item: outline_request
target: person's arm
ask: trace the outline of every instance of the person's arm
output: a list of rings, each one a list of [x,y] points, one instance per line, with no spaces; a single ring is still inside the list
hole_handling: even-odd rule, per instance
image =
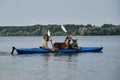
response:
[[[47,45],[43,47],[46,49],[49,50],[55,50],[53,48],[49,48]]]
[[[55,50],[53,48],[49,48],[46,41],[44,41],[43,44],[43,48],[47,49],[48,50]]]
[[[78,49],[78,47],[71,47],[74,49]]]

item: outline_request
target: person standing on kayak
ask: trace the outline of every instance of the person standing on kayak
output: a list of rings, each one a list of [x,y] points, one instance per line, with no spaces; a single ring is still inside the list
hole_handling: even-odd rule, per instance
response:
[[[54,50],[54,48],[49,48],[47,44],[47,43],[49,40],[50,39],[48,35],[44,35],[43,38],[43,39],[41,43],[41,47],[49,50]]]

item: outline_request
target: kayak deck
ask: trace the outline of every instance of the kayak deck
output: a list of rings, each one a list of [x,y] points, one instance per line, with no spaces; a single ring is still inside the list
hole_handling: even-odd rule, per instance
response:
[[[74,53],[87,52],[98,52],[102,50],[104,48],[102,47],[81,47],[78,49],[61,49],[53,51],[42,48],[15,48],[18,54],[28,54],[41,53]]]

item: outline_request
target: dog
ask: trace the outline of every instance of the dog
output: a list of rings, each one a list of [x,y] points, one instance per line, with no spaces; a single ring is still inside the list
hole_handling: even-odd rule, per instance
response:
[[[67,47],[67,46],[66,42],[55,42],[54,45],[55,48],[58,49],[66,49]]]
[[[57,49],[65,49],[69,48],[69,45],[72,38],[68,36],[67,36],[64,42],[56,42],[54,43],[54,47]]]

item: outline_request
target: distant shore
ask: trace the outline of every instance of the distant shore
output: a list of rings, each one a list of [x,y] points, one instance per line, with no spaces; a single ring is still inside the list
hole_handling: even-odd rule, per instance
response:
[[[56,25],[58,24],[54,25],[55,24],[47,25],[42,25],[36,24],[38,25],[28,26],[0,26],[0,36],[44,36],[42,35],[47,34],[47,30],[50,30],[52,36],[64,36],[68,35],[79,36],[104,36],[108,35],[106,36],[111,35],[120,35],[120,25],[104,24],[103,25],[98,27],[98,26],[93,25],[89,24],[85,25],[81,25],[69,24],[65,24],[64,27],[66,28],[67,32],[68,33],[63,32],[61,28],[61,25]]]

